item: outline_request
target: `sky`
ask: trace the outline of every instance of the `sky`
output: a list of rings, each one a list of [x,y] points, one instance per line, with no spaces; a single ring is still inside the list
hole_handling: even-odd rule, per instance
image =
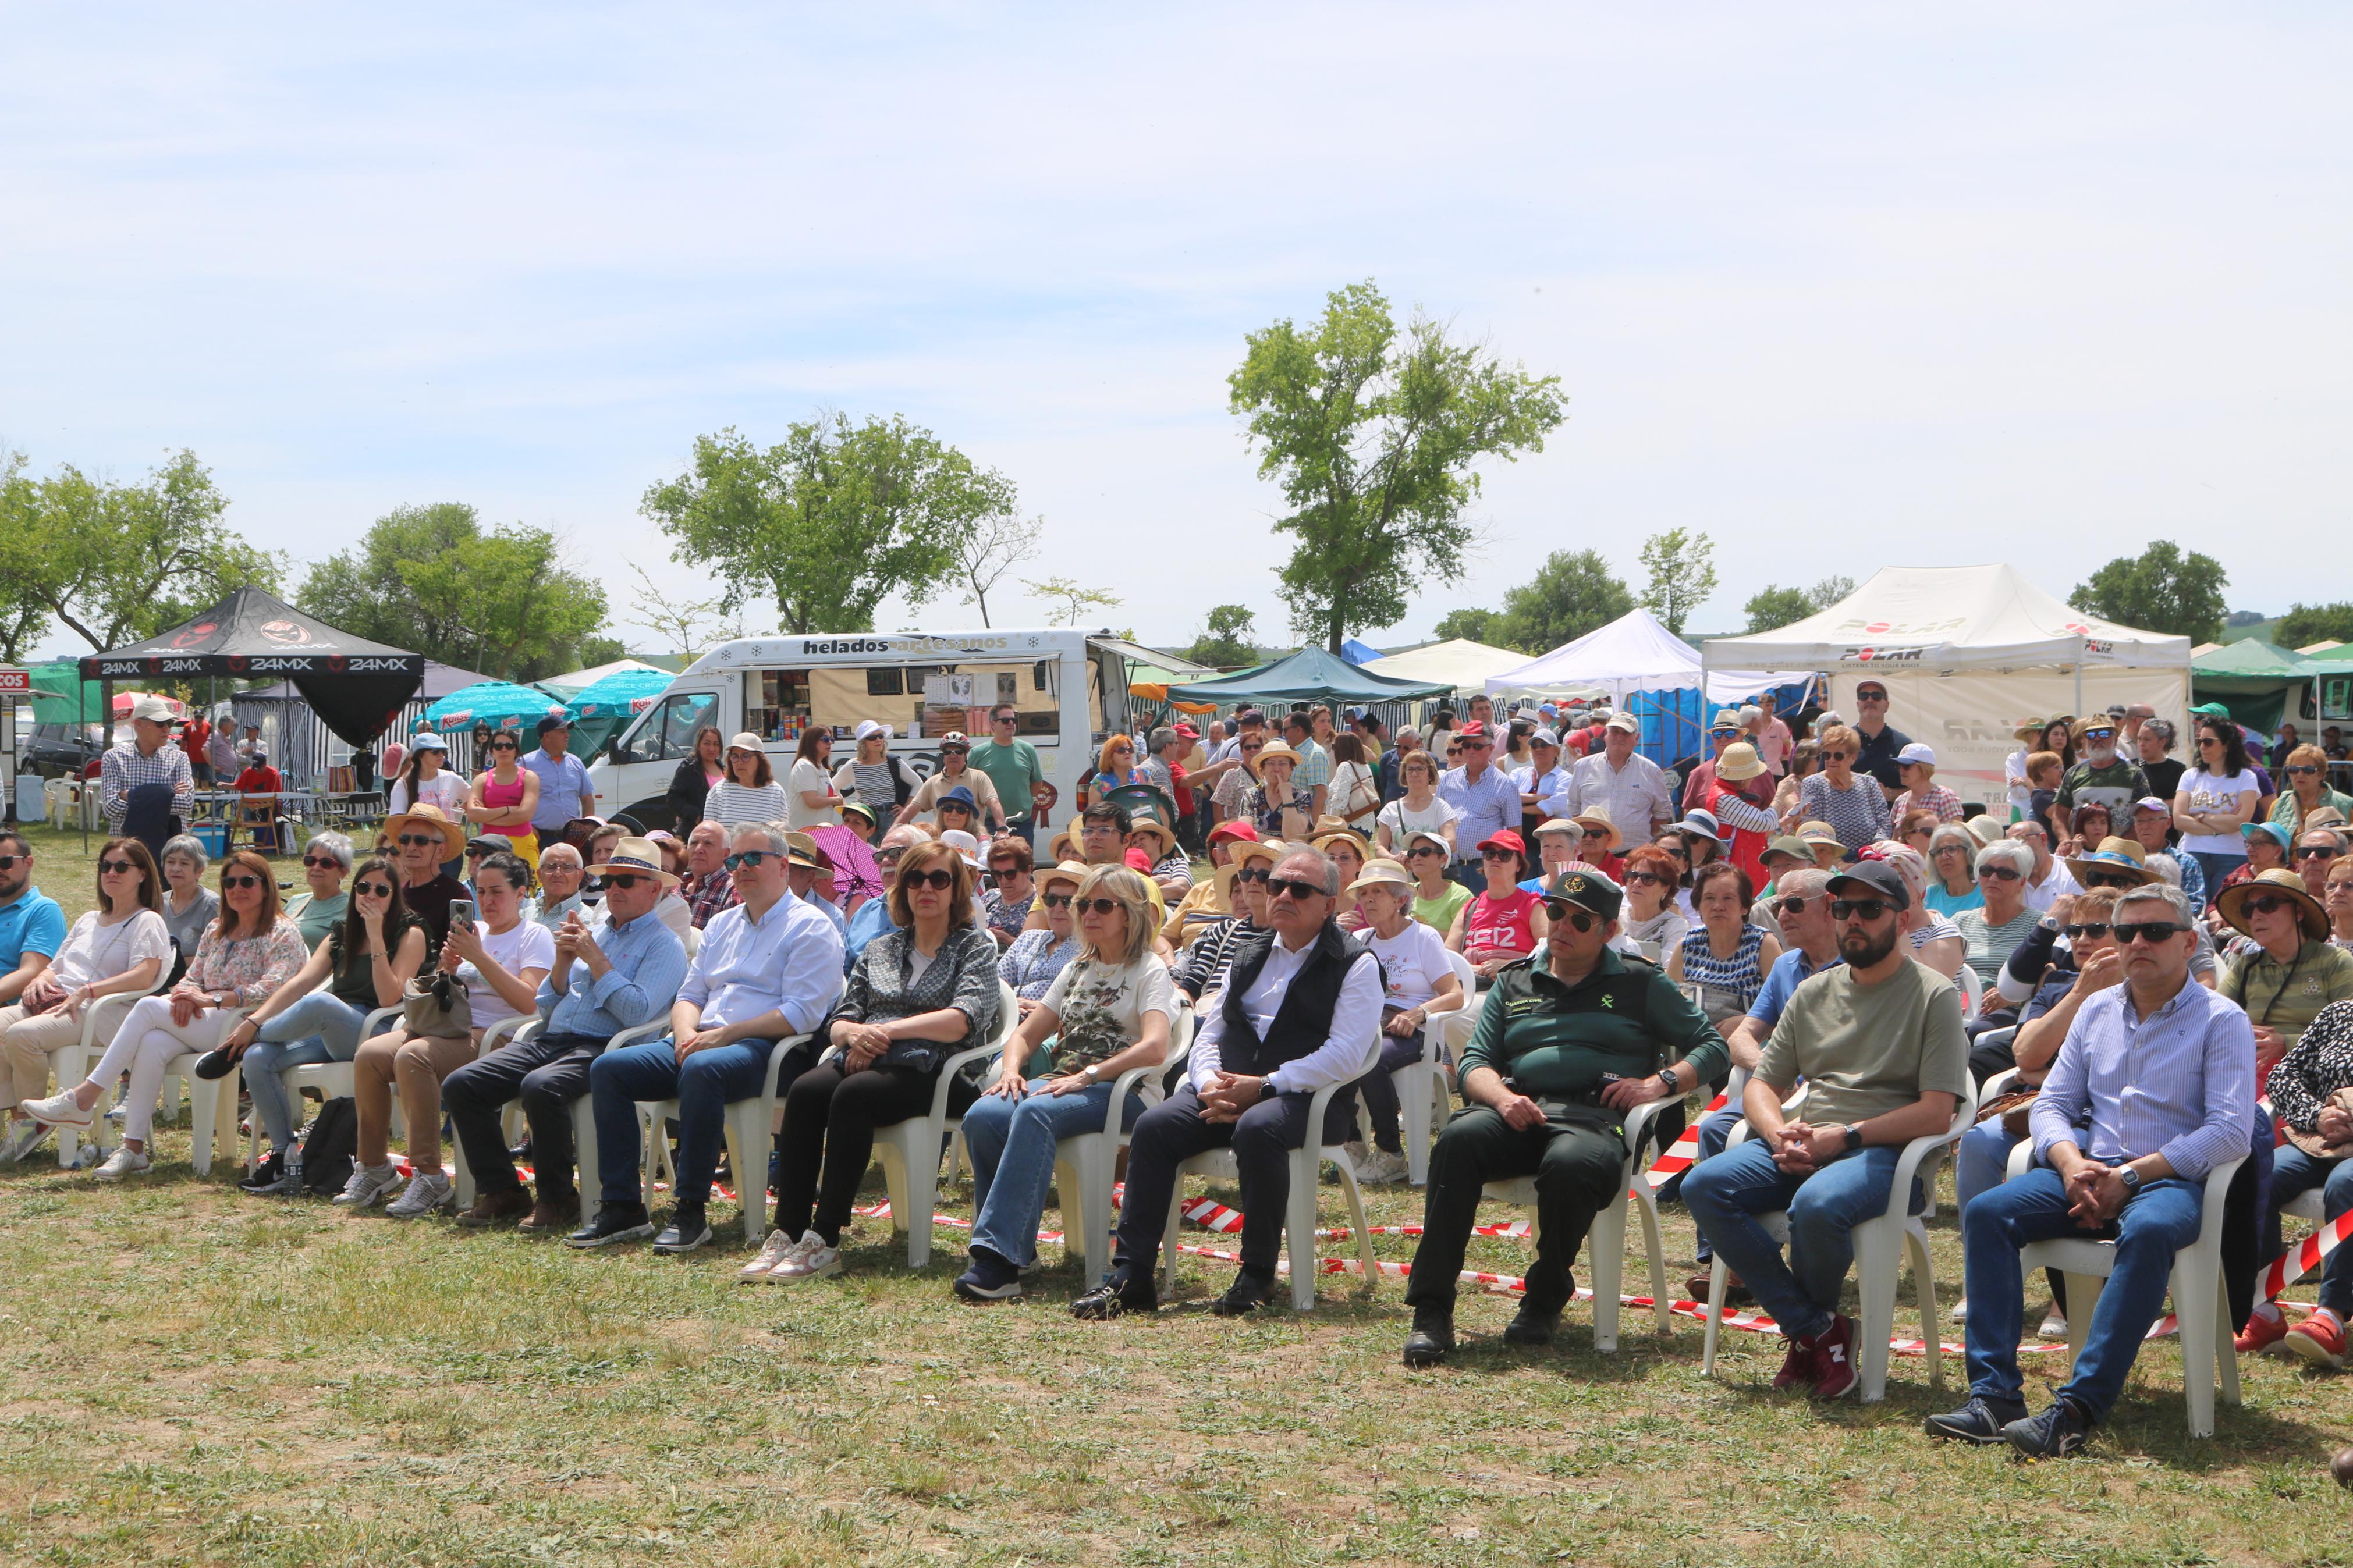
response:
[[[575,563],[602,576],[630,646],[635,561],[675,595],[706,589],[637,510],[646,489],[683,470],[694,437],[732,426],[765,443],[820,410],[908,418],[1013,479],[1047,546],[1015,576],[1068,576],[1121,596],[1103,622],[1182,644],[1213,604],[1240,602],[1280,641],[1281,510],[1226,396],[1247,335],[1362,279],[1564,388],[1570,416],[1539,452],[1482,469],[1479,551],[1367,641],[1419,642],[1452,607],[1489,605],[1551,550],[1596,548],[1638,587],[1641,540],[1677,525],[1712,536],[1722,584],[1690,629],[1736,630],[1756,589],[1896,566],[2010,561],[2062,596],[2103,562],[2163,537],[2222,558],[2234,609],[2348,596],[2336,542],[2353,471],[2353,13],[2336,6],[1587,6],[454,7],[9,7],[0,152],[0,447],[130,480],[184,447],[210,466],[246,537],[306,563],[346,546],[391,507],[450,500],[560,531]],[[886,603],[881,626],[976,626],[953,594],[923,609]],[[996,624],[1040,624],[1044,610],[1008,584]]]

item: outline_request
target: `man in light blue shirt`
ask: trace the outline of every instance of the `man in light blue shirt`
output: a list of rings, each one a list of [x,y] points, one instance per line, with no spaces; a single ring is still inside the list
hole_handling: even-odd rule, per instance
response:
[[[554,714],[538,721],[539,749],[520,758],[520,764],[539,777],[540,792],[532,825],[543,846],[555,840],[574,817],[595,816],[596,795],[586,766],[568,752],[569,721]]]
[[[1454,828],[1457,857],[1449,867],[1449,877],[1475,893],[1484,892],[1486,885],[1477,846],[1506,827],[1517,832],[1521,825],[1522,798],[1510,777],[1489,765],[1493,753],[1493,733],[1486,725],[1475,720],[1466,722],[1457,733],[1462,765],[1447,771],[1439,781],[1438,795],[1460,814]]]
[[[2255,1089],[2253,1029],[2243,1010],[2190,977],[2196,918],[2179,890],[2160,882],[2126,891],[2113,911],[2113,931],[2123,954],[2124,982],[2084,1003],[2029,1114],[2036,1168],[1975,1197],[1962,1214],[1971,1397],[1963,1409],[1928,1420],[1931,1435],[1981,1443],[2006,1442],[2031,1457],[2054,1458],[2078,1451],[2115,1405],[2137,1351],[2163,1305],[2176,1253],[2199,1237],[2207,1174],[2248,1154]],[[2065,1236],[2114,1240],[2115,1257],[2070,1376],[2044,1413],[2027,1417],[2016,1352],[2022,1319],[2022,1246]]]
[[[743,902],[712,917],[671,1010],[672,1041],[652,1041],[604,1053],[590,1068],[602,1186],[597,1217],[567,1238],[571,1246],[589,1248],[653,1234],[640,1183],[638,1102],[676,1100],[681,1129],[671,1225],[654,1239],[658,1251],[690,1251],[711,1237],[704,1213],[716,1168],[726,1104],[760,1096],[770,1084],[774,1045],[815,1031],[834,1005],[842,986],[842,939],[825,914],[790,893],[786,829],[773,824],[742,824],[733,828],[726,864]],[[778,1094],[816,1058],[812,1041],[774,1066]],[[735,1177],[747,1184],[760,1181],[756,1167]],[[747,1204],[760,1201],[755,1189],[742,1194]]]
[[[27,842],[14,830],[0,830],[0,1007],[15,1004],[30,982],[45,972],[65,942],[68,930],[60,906],[32,884],[33,855]]]

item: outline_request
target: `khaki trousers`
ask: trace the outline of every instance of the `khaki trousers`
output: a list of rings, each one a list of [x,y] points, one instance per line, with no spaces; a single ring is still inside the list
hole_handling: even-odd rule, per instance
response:
[[[67,1014],[61,1009],[27,1017],[20,1004],[0,1007],[0,1056],[5,1056],[6,1110],[12,1114],[21,1100],[43,1099],[47,1095],[51,1053],[79,1043],[82,1032],[82,1016]]]
[[[396,1031],[363,1041],[353,1059],[359,1163],[373,1167],[387,1163],[391,1099],[397,1092],[406,1126],[407,1153],[419,1173],[442,1172],[440,1085],[454,1070],[475,1060],[478,1033],[464,1038],[412,1037]]]

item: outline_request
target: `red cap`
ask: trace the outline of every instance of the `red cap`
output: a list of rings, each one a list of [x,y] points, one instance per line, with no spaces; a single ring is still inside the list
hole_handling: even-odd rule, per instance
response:
[[[1463,723],[1453,732],[1458,741],[1473,739],[1487,740],[1491,738],[1489,726],[1481,721],[1472,720]]]
[[[1482,852],[1491,848],[1505,849],[1525,858],[1526,852],[1525,843],[1520,834],[1515,829],[1501,829],[1478,844],[1476,847]]]
[[[1174,732],[1181,739],[1189,740],[1199,740],[1199,733],[1189,723],[1180,723],[1175,727]]]
[[[1129,868],[1149,876],[1153,867],[1152,857],[1139,847],[1127,849],[1124,857],[1124,862]]]
[[[1208,843],[1228,842],[1239,840],[1255,842],[1260,841],[1260,836],[1252,822],[1242,818],[1234,818],[1216,826],[1208,835]]]

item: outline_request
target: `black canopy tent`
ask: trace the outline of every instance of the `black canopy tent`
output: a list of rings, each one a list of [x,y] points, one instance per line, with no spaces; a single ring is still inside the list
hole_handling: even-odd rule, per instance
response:
[[[145,683],[212,678],[284,677],[300,690],[322,724],[353,746],[364,746],[384,731],[422,685],[426,661],[422,655],[367,641],[319,622],[258,587],[245,586],[185,623],[141,642],[79,659],[79,679],[102,683],[102,710],[111,713],[114,683],[121,679]]]

